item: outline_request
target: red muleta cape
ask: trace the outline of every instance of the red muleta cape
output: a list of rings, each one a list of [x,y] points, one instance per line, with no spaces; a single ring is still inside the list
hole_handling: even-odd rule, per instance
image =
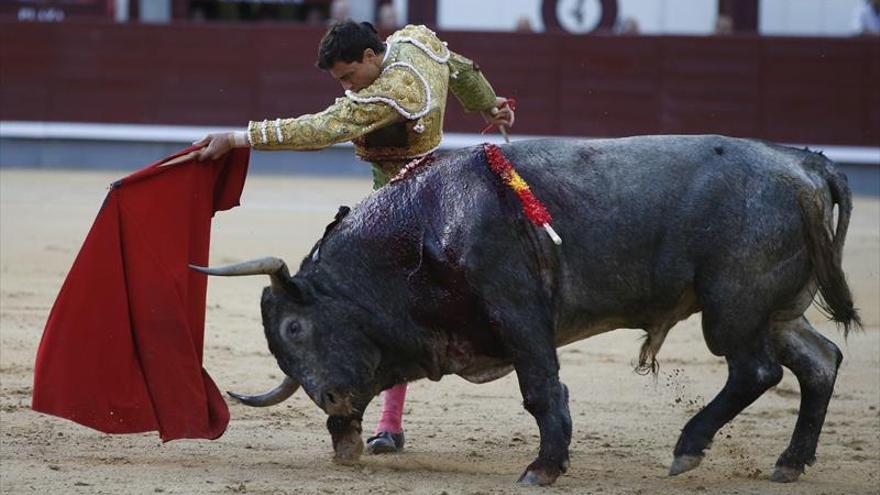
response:
[[[106,433],[131,433],[158,430],[162,441],[186,438],[216,439],[223,434],[229,421],[229,411],[214,382],[202,367],[202,357],[207,277],[188,269],[188,264],[208,265],[211,218],[215,212],[237,207],[247,173],[249,149],[236,149],[218,161],[190,162],[161,168],[159,161],[113,184],[51,310],[36,357],[32,409],[65,418]],[[190,147],[174,156],[180,156],[195,149]]]

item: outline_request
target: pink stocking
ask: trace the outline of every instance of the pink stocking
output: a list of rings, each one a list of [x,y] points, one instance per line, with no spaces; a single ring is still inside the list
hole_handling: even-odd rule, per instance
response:
[[[383,406],[380,420],[376,428],[375,433],[383,432],[398,433],[402,432],[402,418],[407,387],[407,383],[403,383],[387,389],[382,393],[383,401]]]

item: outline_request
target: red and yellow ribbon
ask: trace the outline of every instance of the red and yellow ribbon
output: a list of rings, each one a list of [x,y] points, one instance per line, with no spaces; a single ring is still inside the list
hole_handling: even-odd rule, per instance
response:
[[[550,224],[552,217],[543,204],[535,197],[526,181],[519,175],[497,146],[490,144],[484,144],[483,147],[489,167],[501,178],[503,182],[515,192],[521,203],[526,216],[534,225],[543,227],[553,241],[559,246],[562,242]]]

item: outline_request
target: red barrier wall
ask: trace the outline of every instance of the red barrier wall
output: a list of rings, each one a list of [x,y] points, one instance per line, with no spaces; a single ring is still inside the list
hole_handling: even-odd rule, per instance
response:
[[[515,133],[614,136],[648,133],[715,133],[766,138],[775,141],[876,146],[880,141],[880,42],[868,39],[731,37],[629,37],[496,33],[452,32],[440,34],[453,49],[478,61],[500,94],[518,97],[520,105]],[[242,125],[248,120],[296,115],[321,110],[342,92],[333,80],[313,65],[321,29],[289,25],[153,25],[68,22],[56,24],[0,22],[0,120],[75,121],[161,124]],[[476,133],[483,121],[463,114],[455,101],[448,106],[447,130]]]

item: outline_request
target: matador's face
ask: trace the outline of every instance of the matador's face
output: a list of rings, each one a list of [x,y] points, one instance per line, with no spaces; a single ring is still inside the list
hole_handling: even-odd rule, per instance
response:
[[[382,57],[371,49],[367,48],[364,52],[362,61],[346,62],[342,61],[338,61],[328,70],[331,74],[342,86],[344,90],[359,91],[372,84],[379,76],[381,72]]]

